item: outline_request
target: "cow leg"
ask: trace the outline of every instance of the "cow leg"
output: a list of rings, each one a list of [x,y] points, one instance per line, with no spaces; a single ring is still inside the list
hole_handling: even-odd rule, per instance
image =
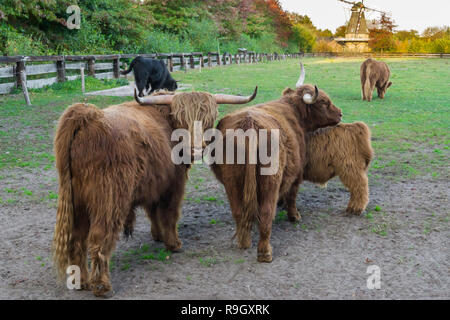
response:
[[[287,209],[287,214],[289,221],[294,222],[301,220],[301,217],[296,207],[296,198],[298,191],[300,183],[300,181],[296,180],[292,185],[288,193],[285,198],[285,205]]]
[[[363,79],[361,79],[361,85],[362,99],[363,101],[367,100],[366,94],[365,92],[365,88]]]
[[[91,223],[88,239],[88,244],[91,261],[91,268],[90,279],[89,281],[91,289],[96,296],[105,296],[113,291],[110,281],[109,264],[111,254],[117,240],[119,232],[118,223],[114,223],[114,221],[104,221],[103,219],[99,219],[93,224]]]
[[[74,217],[74,223],[72,236],[71,241],[69,245],[70,250],[69,255],[69,264],[79,266],[81,273],[80,275],[81,289],[89,290],[88,282],[88,278],[87,247],[87,239],[89,231],[89,221],[87,212],[83,211],[76,210],[77,213]]]
[[[271,234],[272,222],[274,218],[276,209],[276,198],[272,195],[264,198],[263,202],[260,206],[259,227],[259,237],[258,248],[257,253],[259,262],[272,262],[272,248],[270,244],[270,238]]]
[[[153,205],[151,206],[149,205],[144,207],[145,210],[147,214],[147,216],[151,222],[151,234],[154,241],[163,241],[163,237],[161,223],[158,214],[158,210],[157,205]]]
[[[131,236],[132,237],[134,229],[134,226],[136,218],[136,214],[134,210],[135,209],[132,209],[126,219],[124,224],[124,228],[123,232],[126,239],[127,239]]]
[[[272,248],[270,244],[270,238],[271,234],[272,222],[275,216],[278,196],[278,191],[281,186],[274,181],[272,176],[261,176],[259,187],[260,189],[263,185],[265,190],[270,192],[264,192],[264,197],[259,198],[259,214],[258,218],[259,224],[259,238],[257,254],[258,254],[258,262],[272,262]]]
[[[182,245],[180,238],[179,240],[177,225],[178,221],[181,216],[181,204],[184,194],[182,191],[172,191],[167,195],[159,202],[158,207],[157,217],[159,220],[159,224],[162,228],[163,240],[167,249],[171,251],[176,251],[180,249]]]
[[[373,96],[373,92],[375,88],[375,84],[372,84],[371,82],[370,86],[370,90],[367,94],[367,101],[371,102],[370,101],[372,100]]]
[[[365,170],[361,170],[359,171],[350,171],[343,174],[339,176],[342,182],[349,191],[350,193],[350,200],[347,207],[346,212],[352,214],[360,215],[365,209],[369,201],[369,194],[368,179]]]

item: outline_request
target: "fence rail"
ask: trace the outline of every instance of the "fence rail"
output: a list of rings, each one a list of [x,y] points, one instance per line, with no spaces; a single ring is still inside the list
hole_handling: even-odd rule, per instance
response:
[[[0,94],[7,94],[16,88],[20,88],[25,92],[27,88],[39,88],[59,82],[81,78],[85,69],[88,75],[101,79],[120,78],[120,69],[126,69],[127,65],[125,61],[139,56],[163,60],[170,72],[182,70],[186,72],[193,69],[200,69],[205,67],[211,67],[234,64],[255,63],[265,61],[284,60],[289,58],[308,57],[367,57],[384,58],[405,57],[428,58],[450,58],[450,54],[402,53],[337,53],[333,52],[313,53],[293,53],[289,54],[267,53],[258,53],[251,51],[239,50],[237,54],[210,52],[205,54],[201,52],[179,53],[124,54],[100,55],[80,55],[28,56],[0,56],[0,65],[7,65],[0,68]]]
[[[0,64],[13,65],[0,68],[0,94],[8,94],[15,88],[23,88],[22,82],[25,78],[25,86],[29,88],[39,88],[59,82],[81,78],[81,70],[86,70],[88,75],[101,79],[120,78],[120,69],[126,69],[126,60],[132,59],[138,56],[163,60],[170,72],[182,70],[186,72],[190,70],[231,64],[252,63],[267,61],[282,60],[301,56],[301,53],[286,54],[270,53],[258,53],[251,51],[240,51],[236,54],[212,52],[205,54],[201,52],[179,53],[126,54],[100,55],[70,55],[64,56],[60,55],[50,56],[0,56]],[[27,79],[31,75],[34,79]]]

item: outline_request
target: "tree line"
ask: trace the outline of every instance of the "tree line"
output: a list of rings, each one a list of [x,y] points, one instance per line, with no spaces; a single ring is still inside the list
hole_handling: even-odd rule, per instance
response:
[[[338,28],[335,33],[315,27],[308,16],[285,11],[277,0],[90,0],[1,0],[0,5],[0,54],[5,55],[96,54],[127,53],[214,51],[235,53],[240,48],[261,52],[284,52],[338,51],[339,47],[331,38],[345,34],[345,26]],[[394,25],[380,20],[371,30],[371,48],[376,51],[427,52],[449,52],[449,28],[431,28],[421,36],[415,30],[394,32]],[[68,13],[66,11],[70,5],[78,5],[81,11],[81,29],[68,29],[67,24]]]

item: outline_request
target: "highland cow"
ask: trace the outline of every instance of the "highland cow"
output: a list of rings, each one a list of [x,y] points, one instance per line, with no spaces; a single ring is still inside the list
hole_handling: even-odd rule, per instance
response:
[[[53,246],[53,259],[61,278],[70,264],[80,266],[82,289],[92,289],[95,296],[103,296],[112,291],[109,276],[109,259],[122,229],[127,237],[132,234],[136,207],[143,207],[151,221],[151,233],[154,240],[163,241],[168,250],[178,250],[182,244],[178,236],[177,227],[187,174],[190,164],[175,165],[171,160],[172,147],[176,143],[170,140],[173,128],[191,128],[193,121],[201,121],[205,129],[212,127],[217,116],[217,103],[247,103],[254,98],[256,91],[250,98],[197,92],[151,96],[144,100],[135,95],[137,102],[128,102],[101,110],[91,104],[77,103],[69,107],[60,118],[54,142],[57,169],[59,176],[59,195]],[[88,250],[91,258],[91,272],[88,276],[87,255]]]
[[[244,141],[245,146],[236,145],[236,149],[243,148],[247,154],[245,164],[212,164],[211,168],[218,180],[224,184],[234,220],[236,221],[236,234],[239,248],[249,248],[251,244],[251,231],[253,223],[258,221],[259,225],[258,262],[272,262],[272,248],[270,244],[272,221],[274,219],[278,198],[282,197],[286,200],[288,216],[291,221],[298,221],[300,216],[297,210],[295,201],[299,185],[303,179],[303,170],[306,163],[306,153],[305,136],[307,132],[315,131],[319,128],[338,124],[342,116],[341,110],[334,105],[326,93],[314,86],[308,85],[303,85],[305,74],[302,64],[300,77],[295,90],[285,89],[280,99],[240,110],[226,116],[218,123],[217,127],[227,140],[227,129],[241,130],[245,131],[253,129],[257,132],[261,129],[266,129],[270,136],[274,134],[279,134],[278,168],[277,173],[270,175],[263,175],[261,170],[270,166],[262,163],[260,156],[255,164],[251,164],[248,160],[253,152],[257,152],[260,147],[259,132],[256,146],[249,148],[251,144]]]
[[[370,140],[370,130],[362,121],[349,124],[341,123],[334,127],[320,129],[307,135],[306,141],[307,149],[307,162],[302,179],[316,183],[323,184],[337,175],[343,184],[349,191],[351,196],[346,211],[352,214],[361,214],[365,209],[369,200],[369,193],[367,171],[370,163],[373,158],[373,151]]]
[[[372,100],[372,96],[375,86],[377,89],[378,97],[383,100],[387,90],[392,84],[389,80],[390,76],[390,72],[389,68],[385,62],[377,61],[370,58],[363,62],[360,69],[360,73],[362,92],[362,99],[370,102]]]

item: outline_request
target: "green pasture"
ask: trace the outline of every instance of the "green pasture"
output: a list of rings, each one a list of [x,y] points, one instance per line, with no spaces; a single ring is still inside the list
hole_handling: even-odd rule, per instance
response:
[[[362,59],[320,58],[308,58],[303,60],[307,72],[306,83],[315,84],[328,93],[335,104],[343,110],[344,115],[343,122],[364,121],[372,129],[372,141],[376,156],[372,164],[370,174],[375,179],[404,179],[425,176],[435,179],[447,179],[449,175],[448,157],[449,153],[450,103],[450,59],[385,59],[391,69],[393,86],[389,89],[385,99],[381,100],[376,97],[370,103],[361,101],[359,70]],[[65,108],[75,102],[84,101],[95,104],[101,108],[132,99],[130,98],[81,95],[80,81],[70,81],[43,89],[31,90],[32,107],[27,107],[20,92],[6,96],[0,96],[0,180],[10,169],[37,170],[54,170],[54,157],[52,147],[52,140],[57,120]],[[192,86],[194,90],[249,95],[258,84],[258,94],[254,104],[277,99],[285,87],[294,87],[299,75],[299,60],[290,60],[265,63],[227,66],[208,69],[174,73],[174,78]],[[87,78],[87,91],[100,90],[123,85],[125,80],[114,80],[106,81]],[[220,116],[237,107],[220,106]]]

